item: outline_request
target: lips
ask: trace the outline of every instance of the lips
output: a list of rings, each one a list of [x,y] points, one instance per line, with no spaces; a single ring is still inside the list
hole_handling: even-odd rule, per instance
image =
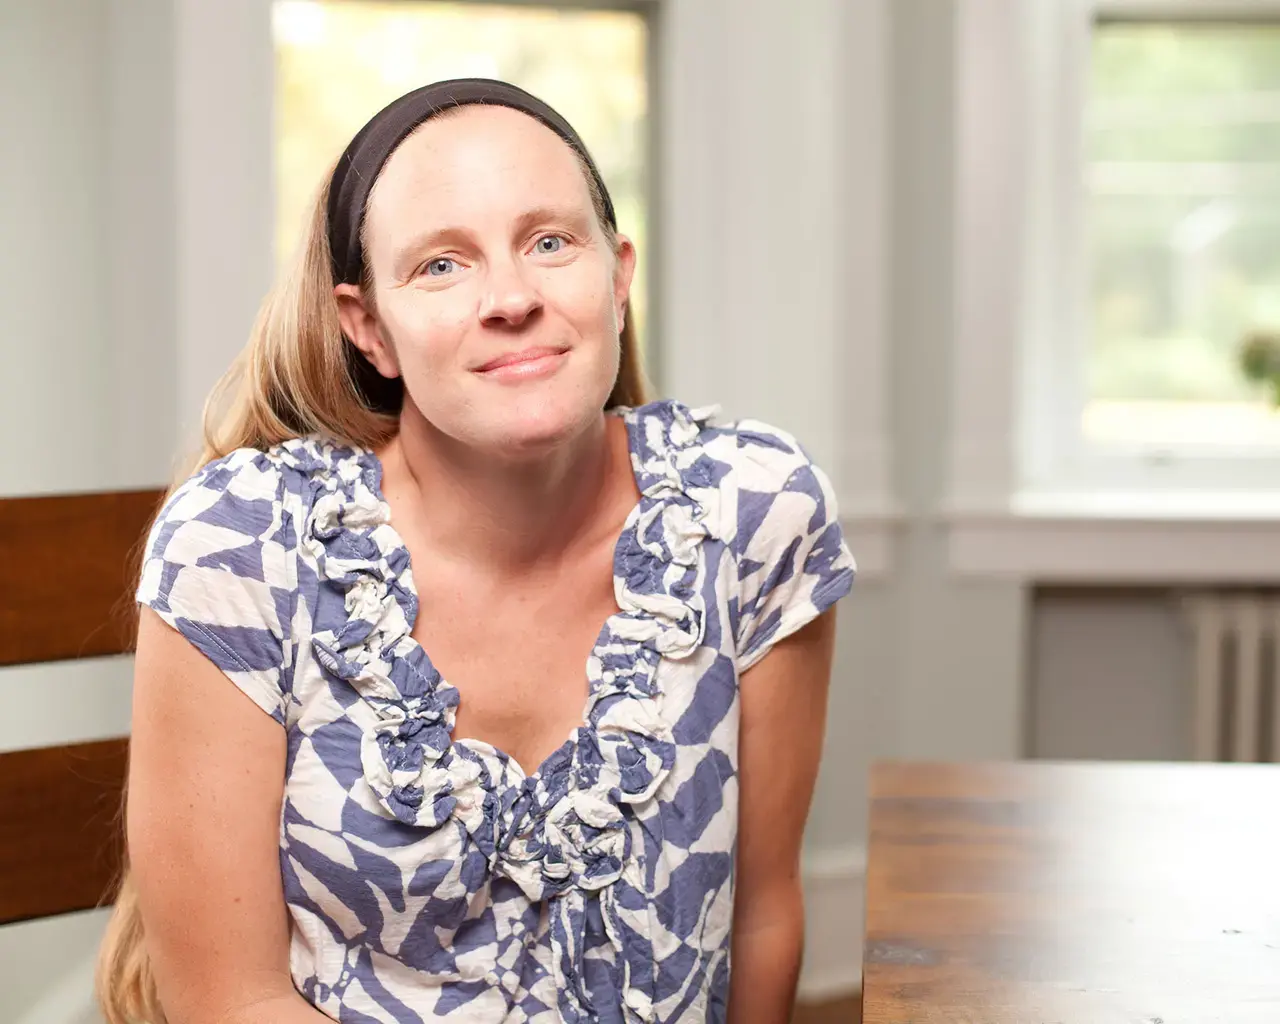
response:
[[[537,346],[501,355],[478,367],[475,372],[483,373],[528,362],[532,362],[546,357],[560,355],[568,351],[565,347]]]

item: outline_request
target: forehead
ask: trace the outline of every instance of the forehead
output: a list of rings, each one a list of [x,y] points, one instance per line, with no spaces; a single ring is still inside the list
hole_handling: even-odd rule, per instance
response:
[[[448,221],[458,227],[497,216],[516,215],[531,207],[551,205],[590,208],[591,200],[585,176],[576,154],[556,133],[525,113],[505,107],[470,105],[426,122],[398,147],[385,164],[369,199],[368,220],[372,235],[402,226],[420,229],[427,223]]]

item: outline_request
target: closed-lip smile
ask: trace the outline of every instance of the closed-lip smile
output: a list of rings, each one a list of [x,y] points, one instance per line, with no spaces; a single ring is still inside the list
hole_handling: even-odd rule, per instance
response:
[[[536,346],[504,354],[494,358],[477,368],[475,372],[484,373],[510,366],[531,362],[551,356],[557,356],[569,351],[565,348],[549,346]]]

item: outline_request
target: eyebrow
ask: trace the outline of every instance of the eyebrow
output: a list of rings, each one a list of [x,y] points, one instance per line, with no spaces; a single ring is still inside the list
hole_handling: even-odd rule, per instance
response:
[[[468,235],[462,228],[447,227],[421,232],[413,237],[396,251],[392,265],[392,272],[396,278],[402,278],[415,267],[426,251],[444,243],[457,239],[465,239]]]
[[[516,219],[517,230],[521,232],[526,231],[541,223],[562,223],[577,230],[585,230],[590,220],[581,210],[569,207],[541,206],[527,211]]]
[[[417,262],[425,252],[440,245],[461,240],[466,241],[473,235],[468,229],[458,226],[446,226],[425,231],[416,235],[396,250],[392,265],[393,273],[399,278],[416,266]],[[582,211],[574,208],[548,205],[531,208],[518,216],[515,222],[515,234],[520,235],[539,224],[563,224],[570,229],[586,233],[590,217]]]

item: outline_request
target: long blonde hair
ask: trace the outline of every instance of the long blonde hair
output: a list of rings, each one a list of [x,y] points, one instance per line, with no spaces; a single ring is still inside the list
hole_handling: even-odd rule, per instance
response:
[[[174,487],[200,467],[241,447],[266,449],[290,438],[317,433],[341,443],[377,449],[397,434],[401,383],[381,378],[342,334],[333,288],[327,214],[329,173],[315,200],[294,259],[265,298],[247,344],[207,398],[203,418],[203,449],[179,475]],[[147,951],[139,901],[126,856],[112,911],[98,955],[96,981],[98,1003],[108,1024],[166,1024]],[[642,405],[649,397],[629,302],[620,336],[620,368],[606,407]],[[619,237],[607,218],[605,200],[584,160],[579,156],[598,220],[612,249],[617,251]],[[373,295],[367,266],[362,284],[367,295]]]

